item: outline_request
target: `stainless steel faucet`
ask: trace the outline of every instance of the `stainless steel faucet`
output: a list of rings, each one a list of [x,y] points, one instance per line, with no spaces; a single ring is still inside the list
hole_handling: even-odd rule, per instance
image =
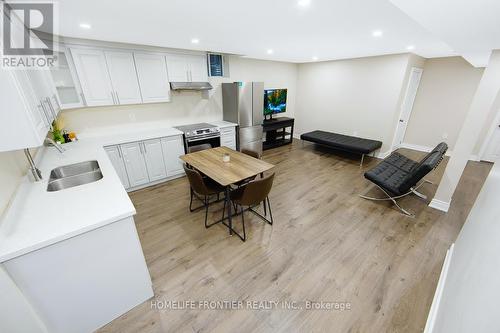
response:
[[[24,149],[24,151],[30,165],[30,170],[32,174],[35,181],[36,182],[37,182],[42,180],[42,176],[41,172],[36,166],[30,152],[28,148]]]
[[[57,143],[51,138],[47,137],[44,143],[48,146],[52,145],[53,146],[61,153],[63,153],[65,150],[61,145]]]

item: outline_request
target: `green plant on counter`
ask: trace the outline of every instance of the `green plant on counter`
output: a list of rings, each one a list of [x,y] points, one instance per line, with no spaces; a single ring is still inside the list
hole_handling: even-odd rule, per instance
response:
[[[58,142],[62,144],[66,142],[65,141],[61,131],[58,127],[56,122],[55,120],[52,124],[52,129],[53,127],[52,133],[51,131],[54,141]]]

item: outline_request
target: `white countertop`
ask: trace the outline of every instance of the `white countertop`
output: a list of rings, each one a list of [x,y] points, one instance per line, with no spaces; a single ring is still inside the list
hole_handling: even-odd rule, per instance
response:
[[[64,145],[66,150],[62,155],[53,147],[41,148],[36,159],[38,168],[42,171],[43,180],[36,183],[29,181],[27,176],[22,182],[11,205],[0,223],[0,263],[117,221],[135,214],[135,209],[130,199],[102,146],[181,134],[183,133],[173,128],[162,126],[160,122],[159,126],[150,125],[110,128],[81,136],[79,141]],[[74,187],[55,192],[46,192],[50,171],[57,167],[90,160],[97,160],[104,178],[95,182]]]
[[[237,126],[237,124],[235,123],[225,121],[222,120],[218,121],[212,121],[208,123],[211,124],[220,128],[233,127]]]

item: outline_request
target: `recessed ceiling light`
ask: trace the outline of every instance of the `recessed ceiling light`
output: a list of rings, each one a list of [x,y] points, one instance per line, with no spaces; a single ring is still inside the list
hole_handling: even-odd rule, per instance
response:
[[[372,36],[375,37],[381,37],[383,35],[383,31],[379,30],[376,30],[372,32]]]
[[[268,49],[267,52],[267,54],[272,54],[275,52],[271,49]]]
[[[409,47],[408,45],[406,49],[409,50],[414,50],[415,48],[415,46],[413,45],[409,45]]]
[[[86,29],[90,29],[91,27],[91,25],[87,23],[82,23],[78,26],[80,26],[80,28]]]
[[[310,5],[311,1],[312,0],[300,0],[297,2],[298,6],[302,7],[306,7]]]
[[[318,57],[317,56],[313,56],[312,59],[313,61],[317,61],[318,59]]]
[[[200,43],[199,42],[199,39],[195,38],[193,38],[192,40],[191,38],[191,43],[196,44]]]

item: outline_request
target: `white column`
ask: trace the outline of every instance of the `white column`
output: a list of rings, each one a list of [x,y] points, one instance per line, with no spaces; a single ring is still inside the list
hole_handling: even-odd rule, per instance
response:
[[[446,212],[449,208],[452,198],[454,192],[467,163],[472,153],[477,140],[478,133],[481,131],[492,108],[494,102],[500,90],[500,50],[497,50],[492,53],[488,66],[484,72],[461,129],[451,157],[447,165],[442,179],[435,195],[429,206]]]

